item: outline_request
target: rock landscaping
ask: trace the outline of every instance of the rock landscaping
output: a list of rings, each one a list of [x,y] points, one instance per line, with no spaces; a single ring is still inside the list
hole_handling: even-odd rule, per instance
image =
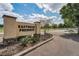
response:
[[[45,41],[47,39],[51,37],[52,37],[52,34],[48,34],[48,33],[44,35],[40,35],[40,38],[38,38],[38,37],[36,38],[36,37],[30,37],[29,35],[28,37],[23,37],[23,38],[21,38],[21,40],[18,42],[13,44],[10,44],[8,46],[4,46],[4,47],[2,46],[2,48],[0,47],[0,56],[10,56],[20,52],[20,51],[27,49],[43,41]],[[37,38],[38,38],[38,39]]]

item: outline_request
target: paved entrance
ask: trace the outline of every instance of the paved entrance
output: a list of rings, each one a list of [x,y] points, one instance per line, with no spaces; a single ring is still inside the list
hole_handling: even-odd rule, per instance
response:
[[[45,44],[38,48],[27,54],[25,55],[28,56],[69,56],[72,55],[70,56],[77,55],[79,56],[79,36],[75,34],[71,34],[65,30],[51,30],[50,32],[54,34],[54,39],[51,41]]]

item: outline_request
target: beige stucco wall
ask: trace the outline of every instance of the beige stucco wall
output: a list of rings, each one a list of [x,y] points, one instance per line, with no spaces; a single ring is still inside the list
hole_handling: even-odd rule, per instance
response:
[[[40,28],[40,22],[35,22],[35,23],[18,22],[16,21],[16,17],[12,17],[12,16],[3,16],[4,19],[4,39],[15,38],[19,36],[25,36],[26,35],[40,34],[40,30],[41,28]],[[22,31],[22,30],[26,30],[26,31]],[[29,29],[32,29],[32,30],[29,30]],[[28,26],[30,26],[30,28]],[[20,27],[19,26],[20,26]],[[21,27],[22,26],[22,27]],[[24,26],[25,26],[25,27]],[[28,29],[28,30],[27,30]],[[21,31],[20,31],[21,30]]]
[[[35,32],[35,28],[35,24],[30,23],[18,22],[17,21],[17,36],[21,36],[28,35],[33,35]],[[33,31],[20,31],[20,29],[22,30],[23,29],[27,29],[25,30],[30,29],[34,29]],[[34,28],[28,28],[28,26],[34,26]],[[21,26],[25,26],[25,28],[21,28]],[[19,24],[20,26],[20,28],[18,28]],[[26,26],[27,26],[27,27],[26,28]]]
[[[35,25],[35,34],[40,34],[41,28],[40,22],[36,22],[34,23]]]
[[[16,18],[14,17],[7,16],[3,16],[4,20],[4,39],[12,38],[16,37]]]

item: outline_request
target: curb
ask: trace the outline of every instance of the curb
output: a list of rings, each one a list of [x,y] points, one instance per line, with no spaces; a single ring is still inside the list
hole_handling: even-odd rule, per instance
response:
[[[34,46],[22,51],[12,56],[22,56],[30,52],[35,49],[48,42],[52,40],[54,38],[52,37],[48,39],[35,45]]]

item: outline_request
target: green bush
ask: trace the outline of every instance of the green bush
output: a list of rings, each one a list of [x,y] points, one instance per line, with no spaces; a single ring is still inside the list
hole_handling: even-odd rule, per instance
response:
[[[35,37],[37,36],[30,37],[32,36],[24,36],[19,38],[21,43],[22,43],[22,46],[27,46],[27,44],[33,44],[39,41],[39,38]]]
[[[31,39],[32,40],[32,44],[33,44],[39,41],[39,38],[33,36]]]
[[[28,42],[29,38],[28,40],[28,37],[22,37],[21,36],[20,41],[22,45],[22,46],[26,46]]]

